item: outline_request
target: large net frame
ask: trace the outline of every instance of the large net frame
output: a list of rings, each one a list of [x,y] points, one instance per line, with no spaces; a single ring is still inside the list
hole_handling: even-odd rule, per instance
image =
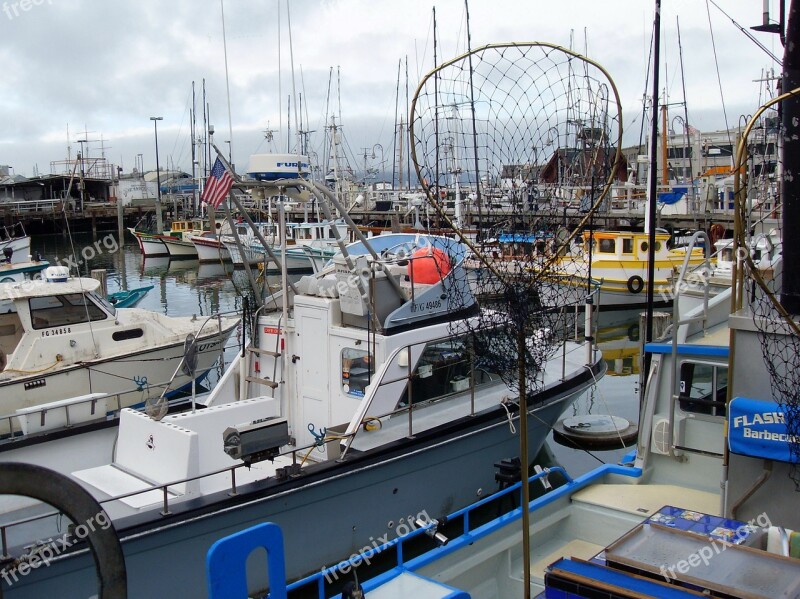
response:
[[[793,463],[790,473],[796,491],[800,491],[800,327],[781,302],[782,282],[782,267],[781,244],[783,237],[780,181],[764,168],[763,149],[783,136],[782,126],[778,109],[780,103],[800,95],[799,88],[773,98],[760,107],[749,120],[737,148],[734,188],[735,200],[735,227],[733,249],[738,264],[734,272],[732,304],[735,310],[749,310],[757,329],[765,366],[769,375],[772,397],[784,410],[791,459]],[[782,157],[778,155],[773,173],[783,173]]]
[[[571,267],[573,262],[586,262],[587,245],[578,243],[588,231],[616,179],[626,173],[621,161],[621,107],[618,92],[609,74],[599,64],[571,50],[551,44],[534,42],[486,45],[441,64],[422,79],[411,104],[410,126],[412,159],[432,213],[427,226],[451,228],[471,252],[463,275],[482,305],[479,317],[453,325],[452,335],[469,338],[469,349],[476,364],[501,375],[505,383],[524,397],[541,386],[541,364],[556,350],[555,338],[574,323],[576,305],[583,305],[587,292],[592,290],[590,272]],[[526,353],[519,361],[519,347]]]

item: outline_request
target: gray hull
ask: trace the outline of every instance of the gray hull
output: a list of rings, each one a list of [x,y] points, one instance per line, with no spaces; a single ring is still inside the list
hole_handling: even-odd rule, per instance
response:
[[[295,578],[344,559],[388,534],[390,539],[403,532],[402,523],[422,512],[433,519],[469,504],[496,490],[494,462],[519,454],[519,438],[510,432],[505,410],[501,408],[468,417],[381,450],[350,454],[345,462],[315,465],[295,480],[240,487],[235,498],[225,493],[175,508],[176,513],[156,521],[120,521],[116,523],[125,554],[130,597],[205,596],[205,555],[212,543],[222,537],[268,520],[284,528],[288,578]],[[36,569],[3,591],[8,598],[58,596],[68,589],[71,596],[86,596],[96,592],[94,564],[87,549],[55,559],[48,567]],[[562,413],[593,381],[588,368],[578,378],[547,391],[547,403],[528,418],[530,456],[539,451],[552,425]],[[250,576],[251,590],[266,587],[265,568],[261,567]],[[595,377],[603,372],[603,362],[594,365]]]

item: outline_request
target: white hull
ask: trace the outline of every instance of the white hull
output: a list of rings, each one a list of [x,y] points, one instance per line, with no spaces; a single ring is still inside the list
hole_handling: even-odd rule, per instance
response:
[[[122,393],[119,397],[120,407],[139,405],[150,397],[159,397],[178,367],[184,354],[184,343],[171,345],[84,363],[53,372],[45,372],[0,382],[0,414],[10,414],[17,410],[91,393]],[[199,343],[198,362],[196,373],[198,379],[202,379],[221,355],[225,342],[233,330],[223,331],[222,337],[215,335],[204,336],[203,341]],[[169,386],[167,394],[171,395],[191,382],[191,378],[181,371]],[[118,408],[114,399],[108,405],[109,411]],[[0,432],[8,433],[7,425],[3,423],[0,427]]]
[[[228,249],[231,260],[234,265],[240,266],[244,265],[245,261],[252,266],[261,263],[264,259],[263,255],[253,251],[244,246],[244,254],[240,252],[238,247],[235,242],[225,242],[224,245]]]
[[[164,239],[163,243],[167,250],[171,258],[197,258],[198,254],[195,246],[191,242],[169,239]]]
[[[202,262],[208,262],[231,261],[230,251],[221,243],[215,240],[201,239],[192,239],[198,259]]]
[[[139,237],[140,246],[143,254],[146,257],[159,257],[168,256],[169,254],[163,242],[159,239],[155,238]]]

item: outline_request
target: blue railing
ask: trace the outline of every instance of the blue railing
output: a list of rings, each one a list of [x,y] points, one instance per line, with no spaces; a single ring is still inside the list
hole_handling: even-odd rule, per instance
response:
[[[285,586],[285,570],[277,565],[283,563],[282,537],[278,547],[270,546],[277,543],[273,533],[269,540],[262,535],[276,525],[268,524],[259,525],[218,541],[209,551],[207,565],[209,595],[211,599],[245,596],[236,592],[246,586],[244,563],[251,549],[264,546],[270,559],[270,599],[283,599],[289,592],[316,585],[320,599],[325,598],[325,580],[337,580],[341,574],[347,572],[375,556],[395,547],[397,566],[376,576],[363,584],[364,591],[368,591],[393,578],[401,571],[417,570],[478,540],[521,518],[522,508],[516,508],[472,530],[470,518],[473,511],[514,492],[519,492],[521,501],[521,481],[506,488],[450,514],[447,521],[463,517],[463,533],[447,543],[406,561],[404,555],[404,544],[437,526],[436,522],[429,522],[370,551],[368,557],[361,553]],[[558,471],[565,479],[565,484],[529,502],[529,511],[534,512],[611,474],[636,478],[642,475],[642,469],[630,465],[636,457],[633,450],[622,459],[621,465],[606,464],[574,479],[560,466],[547,468],[528,478],[529,484]]]

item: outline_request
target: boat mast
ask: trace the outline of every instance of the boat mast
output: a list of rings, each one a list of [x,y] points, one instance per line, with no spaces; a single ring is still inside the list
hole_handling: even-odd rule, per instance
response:
[[[661,0],[655,0],[655,11],[653,31],[653,69],[652,120],[650,153],[648,202],[646,225],[646,230],[649,238],[648,249],[646,312],[646,329],[645,344],[650,343],[653,339],[653,311],[654,289],[655,233],[657,186],[658,101],[660,51],[660,26]],[[645,351],[644,356],[643,369],[644,373],[649,372],[651,357],[650,352]]]
[[[192,170],[193,210],[195,215],[197,215],[199,211],[197,190],[196,173],[196,111],[195,88],[195,82],[192,80],[192,105],[190,121],[191,150]]]
[[[228,157],[231,168],[234,168],[233,149],[232,120],[231,114],[230,93],[228,69],[226,34],[224,12],[224,0],[220,0],[222,26],[223,40],[224,62],[225,68],[226,90],[229,127],[229,155]]]

